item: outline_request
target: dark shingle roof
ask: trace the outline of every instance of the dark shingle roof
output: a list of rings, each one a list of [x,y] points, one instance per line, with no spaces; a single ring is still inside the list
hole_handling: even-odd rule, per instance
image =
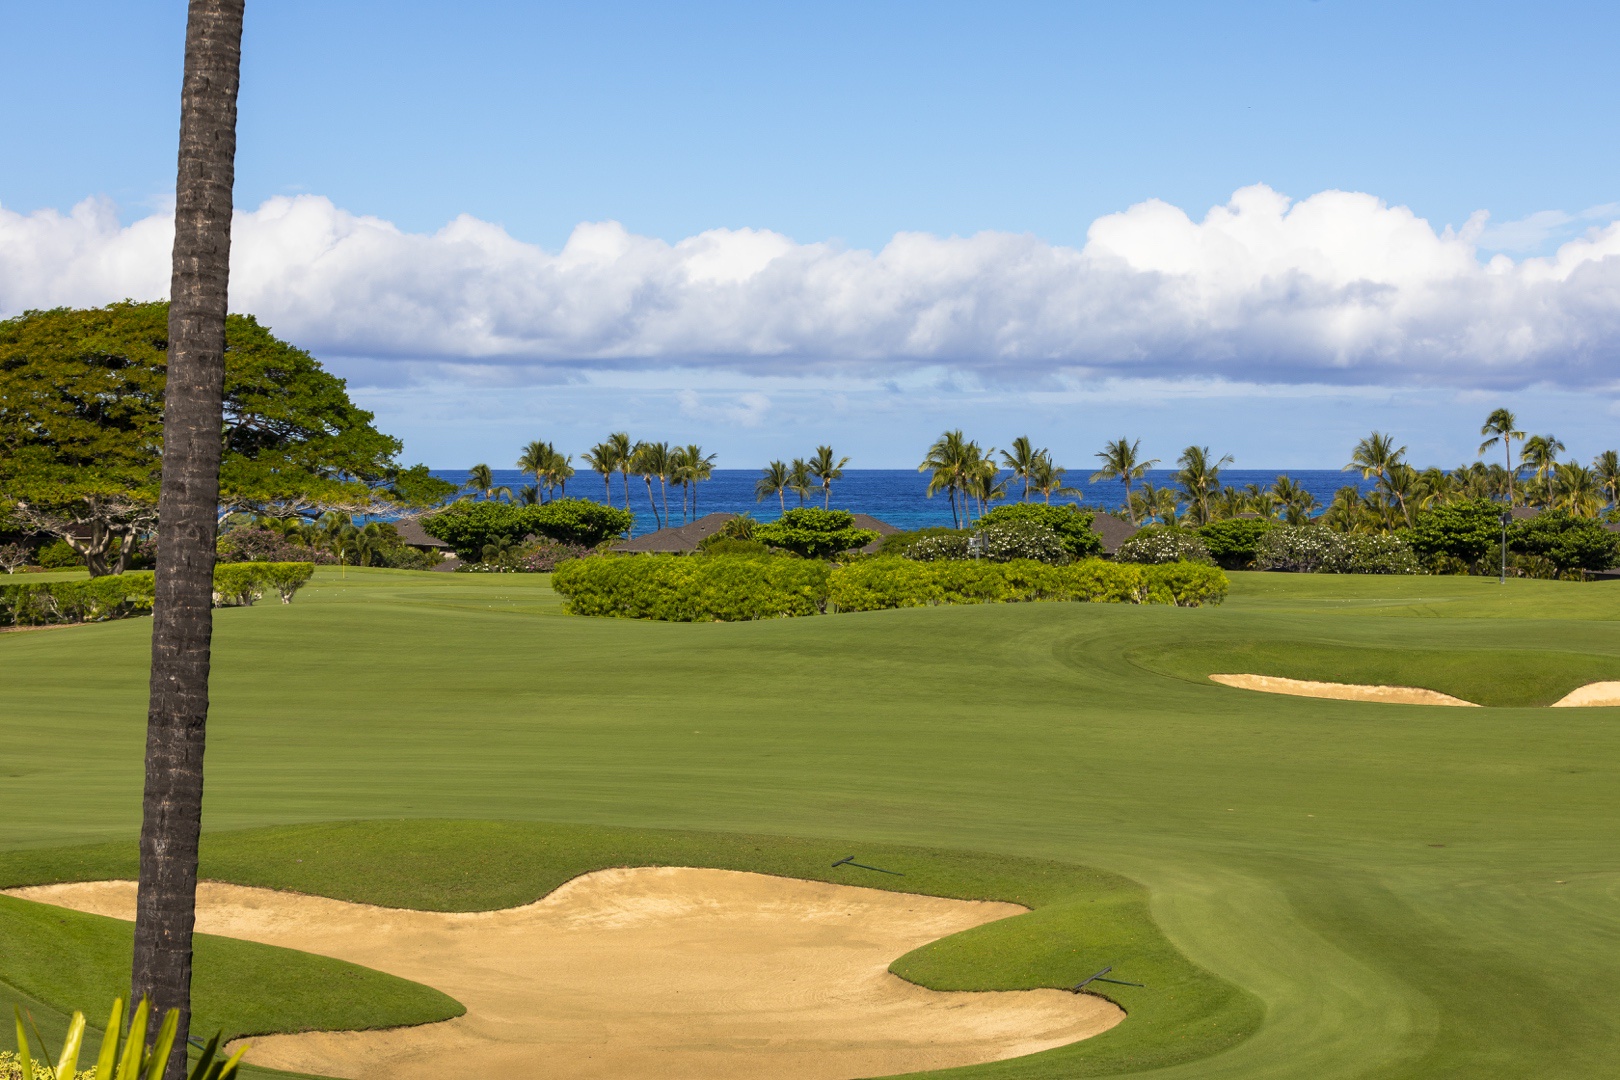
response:
[[[669,527],[614,545],[612,551],[627,553],[691,553],[697,550],[699,542],[716,532],[729,521],[739,516],[733,513],[715,512],[683,525]]]
[[[452,546],[426,533],[418,519],[408,518],[396,522],[395,526],[401,541],[410,546],[424,549],[447,550]]]
[[[1093,518],[1092,528],[1102,538],[1104,554],[1109,555],[1116,553],[1120,546],[1133,537],[1140,529],[1128,521],[1111,513],[1096,513]]]

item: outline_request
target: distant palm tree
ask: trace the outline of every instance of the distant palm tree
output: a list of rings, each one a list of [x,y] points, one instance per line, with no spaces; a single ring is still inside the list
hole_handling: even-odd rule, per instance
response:
[[[1415,508],[1420,507],[1426,498],[1421,476],[1416,469],[1402,462],[1398,462],[1389,467],[1383,486],[1384,495],[1395,499],[1405,526],[1412,527]]]
[[[761,501],[773,495],[778,496],[781,513],[785,513],[785,493],[790,488],[791,478],[788,466],[780,460],[772,460],[762,471],[762,476],[755,484],[756,502]]]
[[[1000,478],[1000,469],[990,456],[986,455],[978,460],[968,476],[965,491],[977,504],[980,518],[986,513],[990,502],[1005,498],[1009,480]]]
[[[789,480],[788,489],[796,494],[801,508],[814,483],[814,478],[808,462],[801,458],[794,458],[789,467]]]
[[[628,478],[632,471],[631,466],[635,448],[626,432],[617,432],[610,435],[604,444],[612,448],[612,456],[622,479],[626,511],[630,510],[630,492]]]
[[[487,464],[481,463],[471,468],[463,489],[474,493],[486,501],[494,501],[503,496],[509,501],[513,495],[509,487],[496,484],[492,471]]]
[[[932,473],[926,496],[931,498],[943,490],[950,501],[955,526],[961,528],[963,518],[968,515],[968,489],[973,483],[985,456],[976,442],[968,441],[960,429],[946,432],[930,447],[924,460],[918,467],[918,471]],[[957,500],[958,492],[962,497],[961,515],[958,514]]]
[[[543,492],[537,483],[536,485],[524,485],[516,492],[516,502],[521,505],[535,505],[543,502]]]
[[[824,508],[830,508],[830,493],[833,481],[843,478],[843,466],[849,462],[848,456],[835,459],[834,450],[829,446],[824,445],[818,447],[814,456],[808,464],[811,474],[818,480],[824,495]]]
[[[533,475],[536,480],[535,488],[541,502],[543,502],[548,474],[552,467],[556,452],[550,443],[534,440],[524,447],[515,465],[520,471]]]
[[[1211,501],[1220,489],[1219,473],[1221,468],[1233,461],[1232,455],[1226,454],[1213,461],[1209,447],[1188,446],[1177,459],[1182,468],[1175,474],[1195,523],[1201,525],[1213,520]]]
[[[700,447],[695,444],[688,444],[682,451],[683,476],[691,491],[691,513],[694,521],[697,517],[697,484],[712,478],[715,454],[704,455]]]
[[[1036,492],[1042,495],[1045,503],[1049,504],[1053,495],[1067,495],[1079,498],[1083,494],[1080,489],[1068,486],[1064,484],[1065,469],[1055,464],[1049,452],[1043,449],[1039,451],[1031,467],[1029,478],[1029,486]]]
[[[611,476],[619,467],[616,447],[610,442],[603,442],[595,445],[582,455],[582,462],[593,471],[601,475],[604,482],[604,503],[611,506]]]
[[[1314,496],[1290,477],[1285,474],[1278,477],[1271,488],[1271,494],[1275,500],[1275,504],[1281,511],[1284,521],[1291,525],[1300,525],[1308,523],[1319,504]]]
[[[1341,471],[1359,471],[1364,479],[1377,478],[1379,490],[1388,495],[1394,495],[1391,486],[1392,471],[1398,466],[1404,466],[1405,446],[1395,447],[1392,437],[1375,431],[1358,442],[1352,453],[1351,460]],[[1404,496],[1397,495],[1403,517],[1408,517]]]
[[[667,523],[667,517],[660,517],[658,505],[653,496],[652,481],[655,476],[659,478],[661,487],[669,469],[669,449],[667,443],[652,443],[642,442],[636,444],[630,458],[629,471],[641,476],[646,484],[649,503],[655,518],[655,525],[662,529]],[[667,496],[664,506],[667,512]]]
[[[1027,436],[1019,436],[1014,439],[1010,449],[1001,451],[1002,464],[1011,471],[1013,479],[1021,480],[1023,485],[1022,501],[1028,502],[1030,497],[1032,473],[1045,450],[1035,450]]]
[[[1534,493],[1534,502],[1546,506],[1551,496],[1549,478],[1556,466],[1558,454],[1565,449],[1564,444],[1553,435],[1532,435],[1525,439],[1521,454],[1521,465],[1532,469],[1532,477],[1529,485]],[[1526,501],[1532,501],[1528,492]]]
[[[1606,500],[1606,504],[1611,506],[1620,504],[1620,455],[1614,450],[1605,450],[1595,457],[1593,463],[1593,469],[1597,483]]]
[[[1604,492],[1596,475],[1584,466],[1574,463],[1556,464],[1552,477],[1552,494],[1551,505],[1579,518],[1596,518],[1605,504]]]
[[[1492,411],[1479,432],[1483,435],[1491,436],[1480,444],[1477,453],[1481,456],[1489,449],[1500,443],[1504,449],[1508,482],[1508,499],[1510,506],[1516,503],[1513,479],[1517,471],[1513,463],[1511,446],[1512,440],[1523,440],[1526,434],[1517,428],[1517,422],[1513,413],[1504,407]]]
[[[1125,488],[1125,505],[1132,524],[1136,524],[1135,513],[1131,498],[1131,482],[1141,480],[1152,467],[1158,463],[1158,459],[1138,460],[1139,441],[1122,438],[1105,443],[1104,450],[1094,455],[1103,461],[1103,466],[1091,476],[1092,482],[1108,479],[1116,479],[1122,482]]]
[[[1339,532],[1348,533],[1357,531],[1364,511],[1363,499],[1359,488],[1353,485],[1347,485],[1338,489],[1323,515],[1322,524]]]

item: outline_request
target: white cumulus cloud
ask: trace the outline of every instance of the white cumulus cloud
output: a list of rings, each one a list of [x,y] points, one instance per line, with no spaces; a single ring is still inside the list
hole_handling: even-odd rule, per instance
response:
[[[1209,378],[1291,383],[1434,383],[1469,386],[1609,384],[1620,355],[1620,223],[1596,224],[1546,257],[1514,259],[1497,251],[1555,224],[1551,215],[1491,231],[1483,213],[1458,230],[1437,230],[1409,210],[1361,193],[1326,191],[1298,201],[1256,184],[1198,219],[1154,199],[1094,221],[1081,247],[1055,245],[1030,235],[987,232],[961,238],[902,232],[877,252],[794,240],[763,229],[716,229],[673,243],[632,234],[615,222],[581,224],[557,253],[517,240],[495,225],[463,215],[433,234],[406,233],[385,220],[350,213],[317,196],[282,197],[236,215],[231,304],[323,356],[391,361],[575,367],[722,367],[764,376],[834,366],[879,377],[921,366],[1036,380],[1055,374],[1137,378]],[[67,213],[0,211],[0,316],[35,307],[164,296],[172,224],[164,213],[121,226],[111,205],[91,199]]]

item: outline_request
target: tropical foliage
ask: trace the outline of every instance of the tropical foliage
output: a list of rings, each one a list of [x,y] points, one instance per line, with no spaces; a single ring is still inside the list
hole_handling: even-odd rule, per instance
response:
[[[36,626],[106,621],[151,612],[154,594],[153,574],[149,571],[134,571],[124,574],[69,581],[0,583],[0,626]],[[315,567],[309,563],[247,563],[217,565],[214,574],[214,602],[216,606],[248,605],[272,591],[286,604],[309,579]]]
[[[808,559],[825,559],[866,546],[880,538],[875,530],[856,528],[852,513],[811,507],[787,510],[777,522],[754,525],[751,532],[751,539]]]
[[[583,559],[561,566],[553,577],[553,585],[568,601],[568,609],[574,614],[684,621],[733,621],[930,605],[1046,601],[1079,601],[1170,604],[1189,606],[1221,602],[1229,586],[1224,574],[1214,568],[1183,563],[1159,567],[1121,565],[1093,559],[1057,566],[1031,561],[920,561],[890,557],[863,558],[837,567],[815,560],[752,556],[678,557],[663,554]]]
[[[611,538],[627,534],[635,520],[630,512],[585,499],[564,498],[537,505],[520,505],[492,500],[459,502],[421,519],[424,531],[450,545],[465,562],[483,562],[485,549],[493,544],[500,552],[522,543],[530,534],[581,547],[594,547]]]
[[[1094,512],[1071,504],[1052,505],[1042,502],[1009,504],[990,510],[980,517],[978,524],[981,532],[990,528],[1016,522],[1025,522],[1038,525],[1053,532],[1059,539],[1063,549],[1069,558],[1083,558],[1100,554],[1102,550],[1102,539],[1093,528]]]
[[[33,311],[0,323],[0,505],[31,530],[48,533],[72,545],[94,576],[130,569],[133,557],[155,528],[162,445],[162,409],[168,361],[168,304],[125,302],[98,309]],[[373,416],[351,403],[343,381],[329,374],[312,355],[276,338],[249,315],[231,315],[226,321],[223,453],[220,475],[220,517],[239,511],[312,516],[332,507],[385,506],[424,495],[425,469],[401,470],[396,460],[402,444],[372,427]]]
[[[1198,533],[1194,530],[1172,526],[1147,526],[1119,547],[1114,559],[1121,562],[1160,565],[1182,561],[1196,563],[1212,563],[1210,553]]]
[[[142,997],[125,1029],[124,1000],[115,999],[103,1032],[94,1066],[81,1072],[77,1067],[85,1047],[86,1017],[76,1010],[71,1018],[63,1046],[55,1064],[34,1063],[21,1009],[15,1009],[17,1054],[0,1053],[0,1080],[161,1080],[179,1034],[180,1010],[171,1008],[162,1018],[151,1041],[147,1042],[149,1003]],[[230,1080],[237,1075],[246,1046],[226,1058],[220,1055],[220,1037],[217,1033],[207,1044],[200,1044],[201,1055],[185,1074],[189,1080]]]

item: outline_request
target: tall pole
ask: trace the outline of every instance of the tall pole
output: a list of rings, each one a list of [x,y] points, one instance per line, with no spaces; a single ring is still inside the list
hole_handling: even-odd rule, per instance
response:
[[[152,1001],[152,1035],[166,1010],[179,1010],[179,1028],[164,1080],[184,1080],[187,1058],[194,921],[212,627],[212,587],[223,419],[224,345],[231,232],[236,113],[244,0],[190,0],[185,47],[169,316],[164,431],[139,877],[131,991]]]

